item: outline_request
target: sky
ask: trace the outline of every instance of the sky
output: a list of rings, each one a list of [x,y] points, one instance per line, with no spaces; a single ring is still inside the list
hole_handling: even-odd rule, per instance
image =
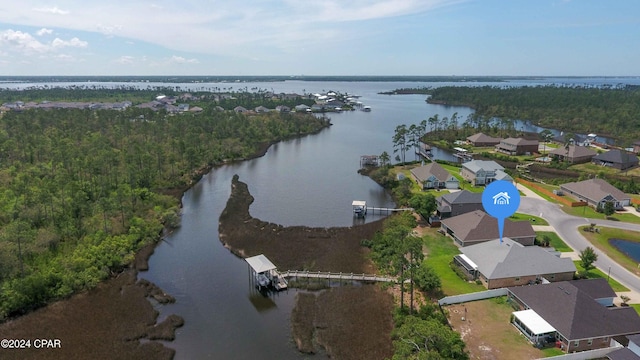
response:
[[[0,76],[28,75],[408,75],[461,76],[640,76],[640,0],[281,0],[108,0],[22,0],[0,2]]]

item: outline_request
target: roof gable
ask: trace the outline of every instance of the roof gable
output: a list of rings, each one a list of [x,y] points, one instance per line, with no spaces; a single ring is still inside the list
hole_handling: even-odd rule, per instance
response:
[[[639,162],[638,157],[634,154],[623,151],[618,149],[614,149],[597,155],[592,159],[607,162],[625,164],[635,163],[636,164]]]
[[[596,202],[600,202],[608,196],[610,195],[618,201],[631,198],[627,194],[616,188],[604,180],[602,179],[596,178],[577,182],[573,182],[560,185],[564,189]]]
[[[419,181],[423,181],[428,180],[432,175],[439,181],[444,182],[450,180],[451,177],[454,177],[450,173],[439,164],[433,161],[432,163],[409,170]]]
[[[575,286],[576,282],[589,280],[573,280],[539,285],[514,287],[508,289],[509,291],[548,322],[567,339],[583,339],[636,333],[640,332],[640,318],[634,308],[607,308],[599,304],[586,292],[581,290],[581,285]]]
[[[562,147],[551,150],[550,154],[561,156],[566,156],[572,158],[578,158],[590,156],[596,156],[597,152],[585,146],[569,145],[566,147]]]
[[[443,224],[453,231],[458,238],[464,241],[468,241],[491,240],[499,238],[497,219],[480,210],[476,210],[471,212],[463,214],[447,219],[441,220]],[[503,234],[506,237],[515,238],[535,236],[535,232],[529,221],[512,221],[505,218]]]
[[[570,258],[560,258],[546,250],[537,246],[524,246],[505,236],[502,242],[498,239],[461,248],[462,253],[478,265],[478,270],[488,279],[499,279],[513,277],[532,275],[538,275],[550,273],[557,273],[574,272],[576,269]]]

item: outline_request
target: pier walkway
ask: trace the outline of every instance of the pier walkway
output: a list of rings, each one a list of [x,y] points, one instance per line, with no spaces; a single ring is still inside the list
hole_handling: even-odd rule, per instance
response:
[[[381,282],[397,282],[397,278],[393,277],[386,277],[373,274],[359,274],[347,273],[317,272],[305,271],[289,270],[280,274],[281,277],[288,278],[294,277],[299,278],[309,278],[339,280],[353,280],[358,281]]]

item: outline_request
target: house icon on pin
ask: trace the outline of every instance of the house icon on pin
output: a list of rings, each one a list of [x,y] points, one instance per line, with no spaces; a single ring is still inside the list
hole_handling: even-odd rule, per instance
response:
[[[493,201],[494,205],[509,205],[510,196],[509,196],[507,192],[499,192],[499,193],[493,196]]]

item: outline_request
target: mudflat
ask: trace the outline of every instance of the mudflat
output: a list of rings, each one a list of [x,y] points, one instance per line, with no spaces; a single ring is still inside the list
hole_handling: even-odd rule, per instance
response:
[[[382,220],[354,227],[332,228],[315,228],[300,226],[286,227],[250,217],[249,208],[254,199],[249,192],[247,185],[234,176],[231,195],[221,216],[219,225],[220,239],[227,248],[241,258],[264,254],[281,270],[301,270],[364,273],[375,273],[375,268],[367,256],[369,251],[360,244],[363,239],[371,239],[376,232],[382,229]],[[382,359],[391,357],[393,353],[391,337],[393,301],[392,296],[377,285],[348,285],[315,292],[301,291],[296,298],[296,304],[292,314],[292,336],[300,351],[307,353],[325,354],[329,357],[337,359]]]
[[[25,315],[0,325],[0,339],[21,339],[30,340],[30,347],[22,349],[0,349],[0,359],[172,359],[175,351],[154,340],[173,340],[176,328],[183,325],[183,320],[173,314],[160,323],[156,323],[158,313],[147,298],[152,297],[161,302],[167,302],[173,299],[153,284],[143,281],[136,281],[136,269],[130,269],[115,277],[105,281],[92,290],[74,295],[68,299],[56,302]],[[37,348],[42,342],[36,343],[35,339],[60,340],[49,344],[60,344],[53,348]]]

